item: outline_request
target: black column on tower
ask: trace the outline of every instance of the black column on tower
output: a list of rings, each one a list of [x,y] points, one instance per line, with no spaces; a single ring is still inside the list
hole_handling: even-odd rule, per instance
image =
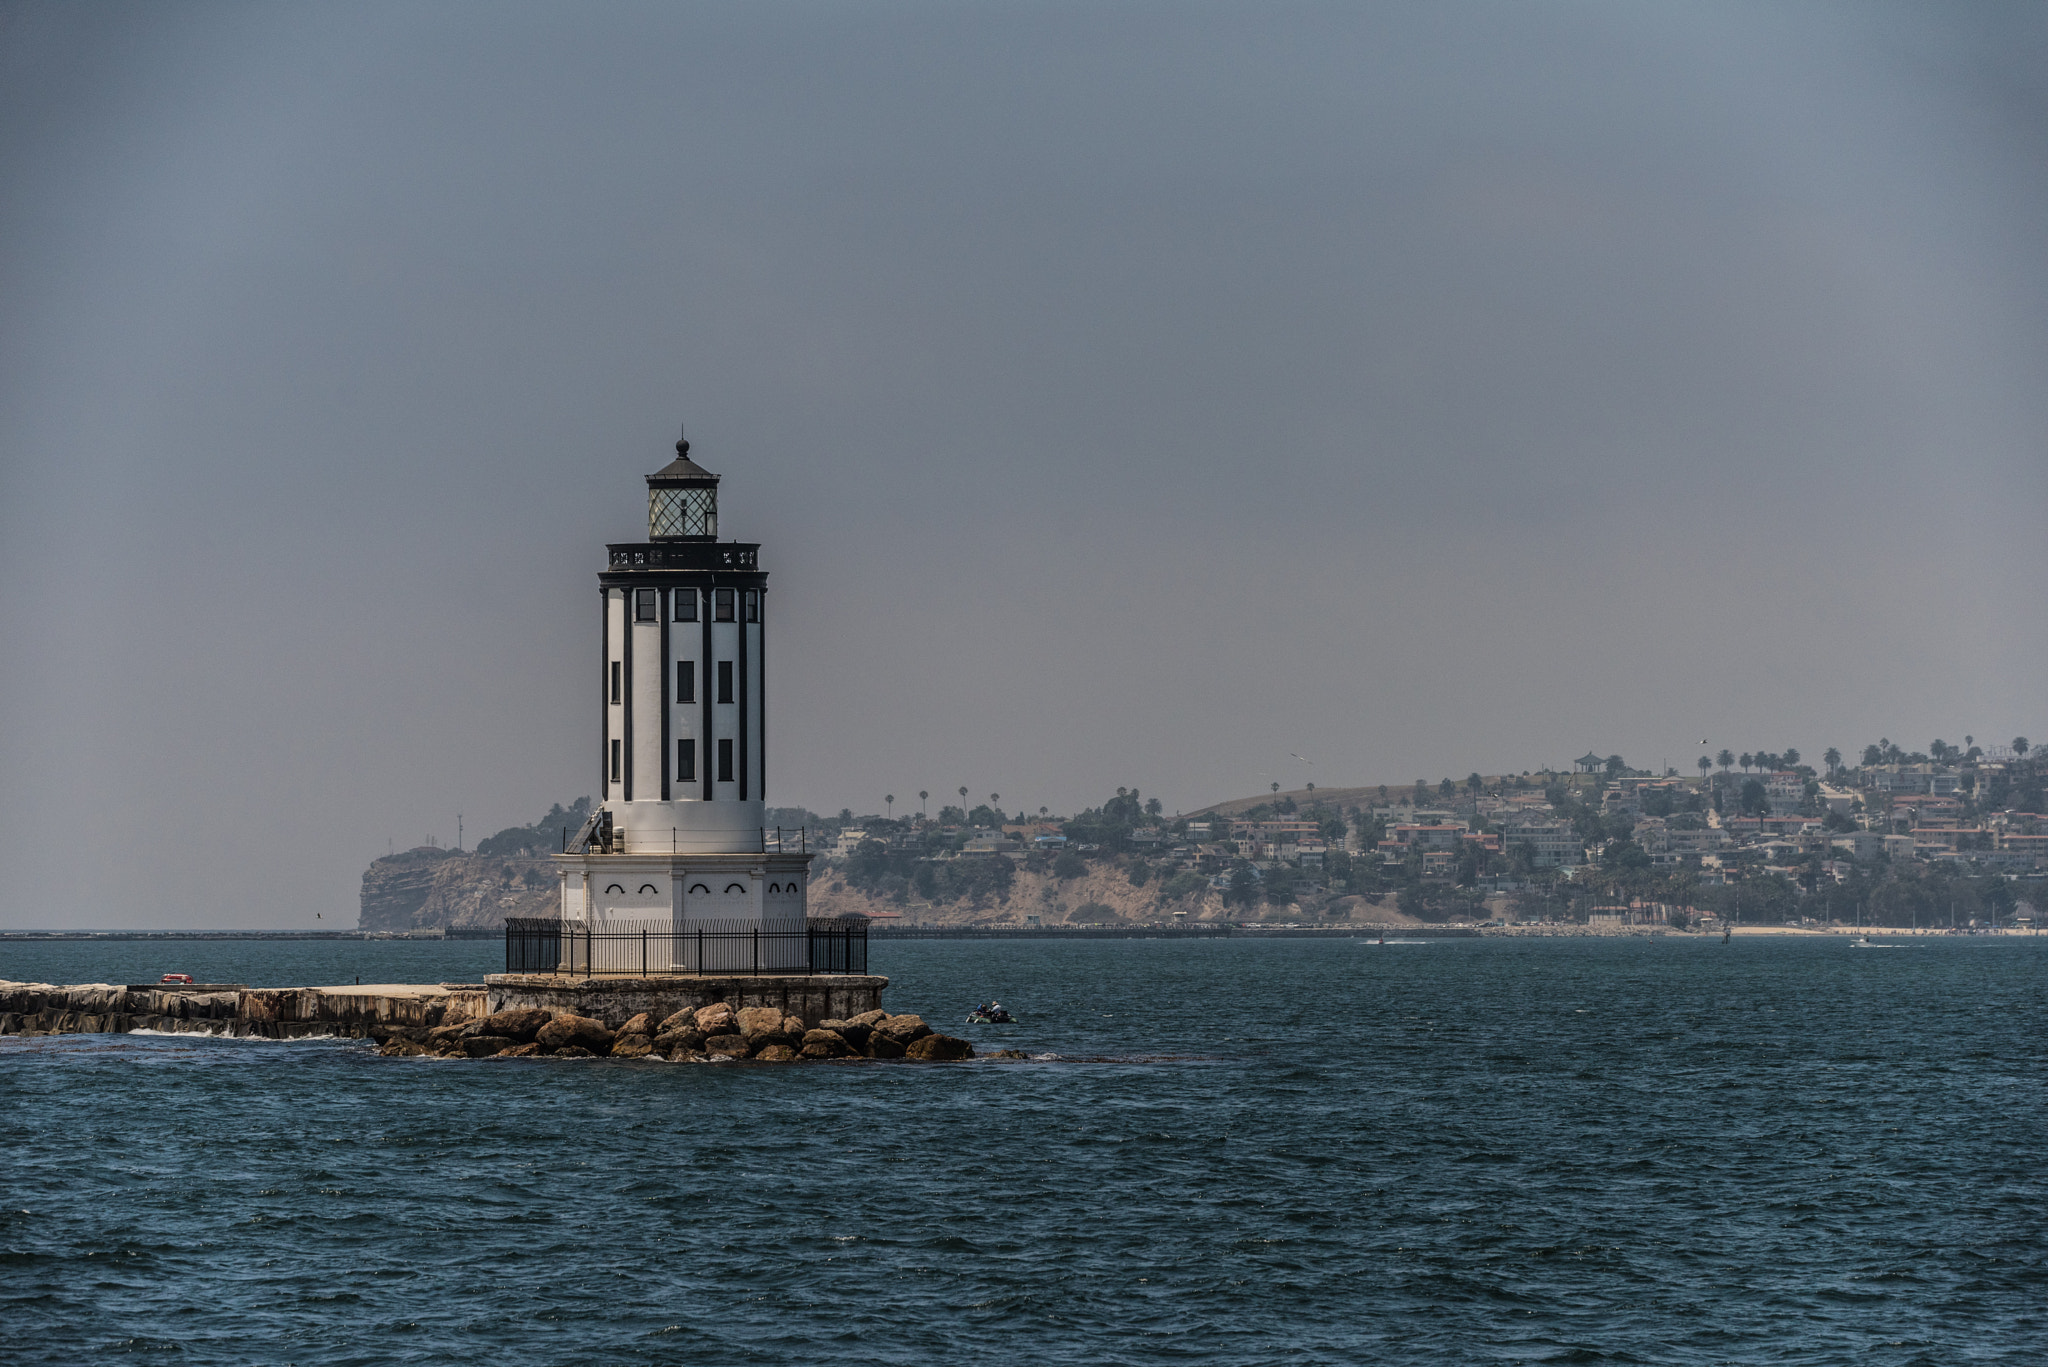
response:
[[[634,717],[633,662],[635,638],[635,598],[633,588],[622,589],[622,642],[623,680],[622,702],[623,714],[623,799],[632,802],[634,795]]]
[[[757,674],[761,696],[760,719],[760,742],[758,760],[762,778],[760,796],[765,800],[766,778],[766,699],[765,676],[765,618],[766,614],[765,591],[764,587],[759,593],[759,657],[757,665]]]
[[[610,793],[609,744],[610,740],[609,719],[610,696],[609,689],[610,658],[609,643],[610,639],[609,618],[610,591],[601,587],[600,597],[603,616],[601,635],[601,737],[600,752],[602,781],[598,791],[608,800]]]
[[[738,797],[745,801],[749,795],[748,772],[748,737],[749,715],[747,679],[748,652],[747,647],[748,625],[745,607],[747,590],[738,590],[736,594],[737,673],[738,731]]]
[[[672,590],[663,589],[658,596],[657,609],[659,620],[661,716],[660,740],[662,753],[660,799],[665,802],[671,800],[670,717],[671,701],[669,691],[672,687],[672,669],[670,665],[669,624]]]
[[[707,801],[715,797],[713,756],[716,749],[713,733],[714,672],[712,619],[714,594],[707,586],[700,592],[699,615],[702,625],[702,678],[700,690],[702,701],[702,730],[699,748],[699,766],[703,776],[703,796]]]

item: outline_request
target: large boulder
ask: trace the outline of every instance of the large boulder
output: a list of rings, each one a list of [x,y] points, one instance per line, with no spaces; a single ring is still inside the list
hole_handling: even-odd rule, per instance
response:
[[[737,1033],[750,1038],[782,1034],[784,1014],[779,1007],[745,1007],[736,1014]]]
[[[866,1057],[877,1059],[899,1059],[905,1056],[905,1046],[894,1039],[879,1032],[870,1033],[862,1051]]]
[[[508,1008],[491,1014],[478,1023],[481,1027],[478,1033],[509,1037],[521,1043],[532,1042],[539,1031],[551,1018],[551,1013],[542,1008]]]
[[[697,1028],[708,1037],[725,1034],[735,1033],[735,1012],[729,1004],[720,1002],[698,1009],[695,1018]]]
[[[409,1057],[426,1055],[432,1052],[423,1045],[402,1036],[393,1036],[384,1043],[378,1052],[384,1057]]]
[[[905,1046],[932,1033],[931,1029],[919,1016],[911,1014],[889,1016],[874,1025],[875,1032]]]
[[[463,1037],[467,1026],[463,1024],[436,1026],[427,1032],[425,1043],[429,1050],[440,1051],[455,1047]]]
[[[492,1057],[499,1058],[512,1058],[537,1056],[540,1052],[540,1046],[536,1043],[529,1042],[502,1051]]]
[[[834,1031],[818,1027],[803,1034],[800,1050],[802,1057],[809,1059],[816,1059],[846,1057],[852,1052],[844,1038]]]
[[[968,1041],[940,1034],[933,1033],[919,1037],[907,1046],[906,1057],[922,1061],[960,1061],[973,1058],[973,1047]]]
[[[886,1010],[873,1010],[855,1016],[849,1019],[848,1024],[858,1026],[871,1027],[888,1018],[889,1014]]]
[[[646,1057],[654,1051],[654,1046],[648,1036],[638,1033],[622,1033],[614,1039],[609,1056],[613,1058],[635,1058]]]
[[[704,1044],[704,1050],[708,1055],[746,1058],[752,1051],[752,1045],[743,1037],[736,1034],[725,1034],[709,1037]]]
[[[639,1034],[651,1037],[656,1033],[657,1023],[650,1013],[642,1012],[628,1019],[618,1030],[619,1035]]]
[[[568,1047],[581,1048],[594,1056],[609,1052],[615,1034],[599,1020],[564,1013],[550,1021],[537,1032],[536,1040],[545,1052],[556,1053]]]
[[[760,1050],[754,1057],[756,1061],[767,1062],[786,1062],[795,1061],[798,1057],[797,1051],[786,1044],[770,1044]]]
[[[678,1049],[697,1051],[702,1049],[706,1037],[693,1028],[666,1030],[654,1036],[652,1042],[655,1049],[666,1054]]]
[[[462,1052],[471,1058],[488,1058],[506,1049],[514,1047],[517,1042],[506,1036],[478,1035],[462,1040]]]
[[[671,1032],[693,1030],[697,1028],[697,1010],[686,1008],[670,1015],[658,1023],[653,1034],[658,1038]]]
[[[859,1050],[872,1032],[872,1027],[868,1025],[857,1025],[849,1021],[834,1019],[827,1019],[819,1022],[819,1029],[829,1030],[838,1035],[854,1050]]]
[[[579,1045],[569,1044],[553,1050],[552,1056],[556,1058],[592,1058],[597,1056],[591,1051]]]

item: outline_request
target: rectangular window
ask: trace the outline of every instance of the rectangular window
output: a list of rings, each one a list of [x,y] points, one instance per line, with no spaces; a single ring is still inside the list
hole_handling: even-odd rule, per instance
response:
[[[718,782],[733,782],[733,741],[728,738],[718,740]]]
[[[615,738],[610,741],[610,768],[611,782],[618,784],[621,780],[622,746],[621,740]]]
[[[747,590],[745,596],[745,620],[750,623],[756,623],[760,622],[759,603],[759,595],[757,591]]]
[[[658,620],[658,591],[651,588],[636,589],[635,608],[635,620],[645,622],[652,622]]]
[[[717,667],[717,701],[722,704],[730,704],[734,702],[733,677],[733,661],[719,661]]]
[[[674,591],[674,603],[673,620],[679,622],[693,622],[698,620],[698,594],[695,588],[679,588]]]
[[[677,743],[677,770],[676,781],[680,783],[690,783],[695,781],[695,748],[693,739],[680,739]]]
[[[728,588],[714,589],[714,621],[730,622],[735,620],[735,591]]]
[[[675,670],[675,703],[694,703],[694,661],[676,661]]]
[[[611,661],[610,671],[610,700],[612,704],[619,704],[621,700],[622,665],[620,661]]]

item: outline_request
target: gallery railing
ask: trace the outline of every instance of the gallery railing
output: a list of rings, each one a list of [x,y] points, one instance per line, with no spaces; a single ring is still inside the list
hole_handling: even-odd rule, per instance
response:
[[[552,918],[507,918],[505,925],[505,969],[506,973],[581,976],[643,976],[680,973],[748,976],[798,974],[866,974],[868,922],[863,916],[764,925],[730,922],[607,922],[600,925]]]

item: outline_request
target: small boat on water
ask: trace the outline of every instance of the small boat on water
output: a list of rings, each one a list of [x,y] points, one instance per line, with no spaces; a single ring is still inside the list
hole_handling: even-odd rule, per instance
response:
[[[1015,1018],[998,1002],[991,1001],[977,1008],[966,1017],[966,1024],[1016,1024]]]

